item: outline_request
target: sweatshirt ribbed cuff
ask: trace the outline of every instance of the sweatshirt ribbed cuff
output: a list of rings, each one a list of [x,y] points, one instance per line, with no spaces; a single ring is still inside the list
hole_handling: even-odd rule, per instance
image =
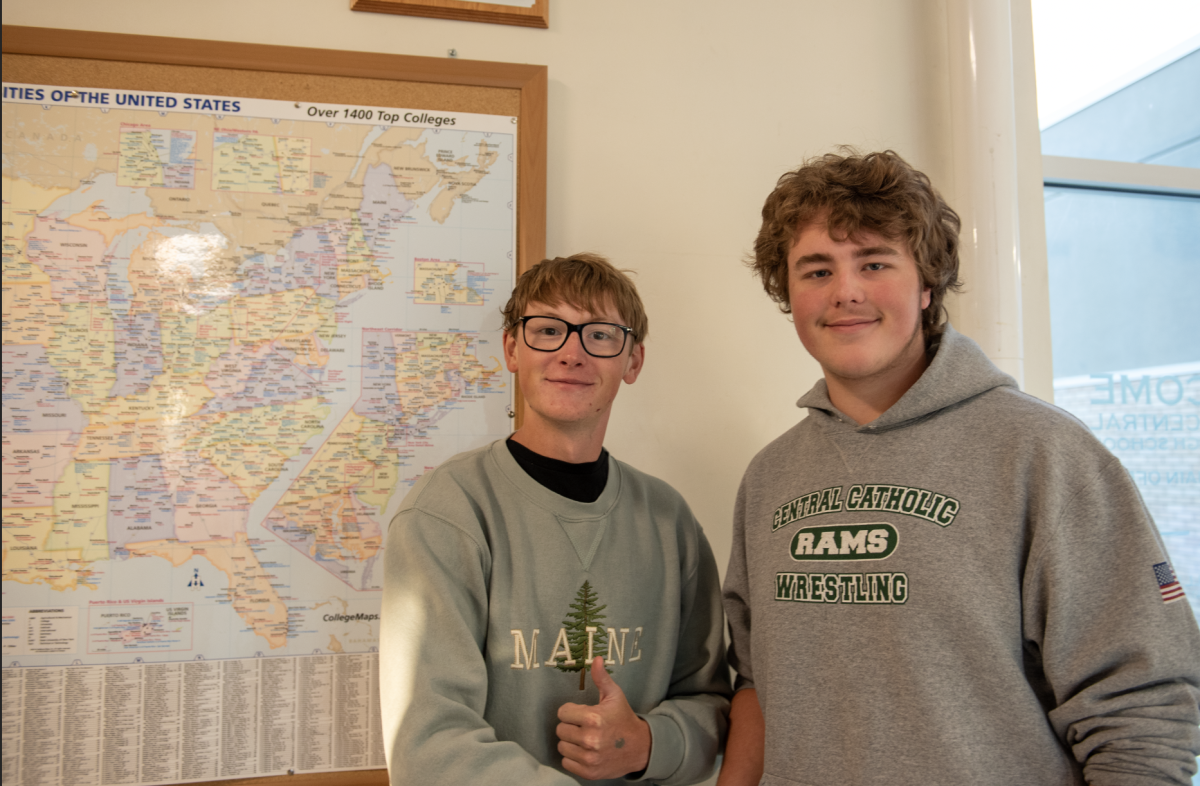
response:
[[[654,781],[667,779],[677,770],[683,761],[684,751],[683,735],[677,723],[669,716],[654,714],[638,715],[649,724],[651,735],[651,751],[646,770],[635,780],[642,781],[648,780]]]

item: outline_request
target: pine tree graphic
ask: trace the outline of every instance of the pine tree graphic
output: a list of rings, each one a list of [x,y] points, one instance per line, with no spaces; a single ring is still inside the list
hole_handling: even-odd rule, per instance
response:
[[[599,596],[593,591],[589,581],[585,580],[577,593],[575,603],[570,604],[571,611],[562,623],[567,632],[567,639],[574,665],[566,665],[556,662],[556,668],[563,671],[578,671],[580,675],[579,689],[584,691],[587,670],[590,665],[588,658],[588,636],[587,627],[598,628],[592,634],[592,654],[607,657],[608,651],[606,629],[598,622],[607,618],[602,612],[607,605],[595,606]],[[606,666],[605,671],[612,673]]]

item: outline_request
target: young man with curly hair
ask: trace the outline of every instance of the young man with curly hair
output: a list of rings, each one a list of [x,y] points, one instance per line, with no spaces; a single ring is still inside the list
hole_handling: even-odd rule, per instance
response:
[[[691,784],[709,775],[725,735],[730,685],[724,651],[719,580],[712,552],[688,506],[673,488],[610,456],[602,445],[613,401],[622,383],[633,384],[643,368],[648,320],[633,282],[600,256],[582,254],[542,261],[520,277],[504,312],[504,354],[523,397],[523,423],[511,438],[456,456],[423,477],[407,495],[388,532],[381,642],[381,691],[389,772],[392,784],[573,784],[578,781],[648,780],[666,784]]]
[[[766,202],[752,265],[824,375],[798,403],[809,416],[762,450],[747,469],[739,493],[724,597],[731,633],[730,663],[738,672],[722,784],[960,784],[1141,786],[1190,783],[1200,745],[1200,635],[1188,604],[1160,588],[1173,577],[1168,557],[1130,476],[1080,421],[1018,390],[1015,382],[944,320],[944,294],[958,287],[958,218],[924,175],[892,152],[822,156],[783,176]]]

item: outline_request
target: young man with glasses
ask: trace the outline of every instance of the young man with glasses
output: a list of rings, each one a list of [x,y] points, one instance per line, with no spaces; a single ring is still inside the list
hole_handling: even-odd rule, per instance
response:
[[[958,283],[958,217],[921,173],[890,152],[866,155],[825,155],[782,177],[764,205],[753,265],[768,293],[791,318],[804,348],[821,364],[824,378],[797,402],[809,416],[760,452],[746,471],[735,508],[735,530],[724,590],[732,640],[730,660],[738,675],[721,786],[761,783],[1016,786],[1188,784],[1200,743],[1200,634],[1150,518],[1128,474],[1079,420],[1025,394],[970,341],[943,321],[942,297]]]
[[[510,438],[454,457],[417,481],[391,525],[387,544],[381,649],[381,689],[387,756],[392,783],[571,784],[580,779],[621,782],[630,777],[668,784],[692,783],[707,777],[724,738],[730,684],[723,648],[720,590],[715,562],[703,532],[680,495],[667,485],[611,457],[602,445],[613,401],[622,383],[634,383],[643,368],[648,321],[633,283],[600,256],[581,254],[542,262],[522,275],[504,311],[504,355],[523,396],[523,424]]]

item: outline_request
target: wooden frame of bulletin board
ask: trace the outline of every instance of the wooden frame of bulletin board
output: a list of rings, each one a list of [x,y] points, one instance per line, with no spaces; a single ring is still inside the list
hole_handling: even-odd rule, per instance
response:
[[[3,74],[6,82],[237,96],[241,97],[494,114],[517,117],[519,126],[517,157],[517,274],[542,260],[545,252],[546,200],[547,67],[543,66],[288,47],[13,26],[2,27]],[[388,783],[386,770],[371,770],[215,781],[213,786],[316,786],[375,786]]]

